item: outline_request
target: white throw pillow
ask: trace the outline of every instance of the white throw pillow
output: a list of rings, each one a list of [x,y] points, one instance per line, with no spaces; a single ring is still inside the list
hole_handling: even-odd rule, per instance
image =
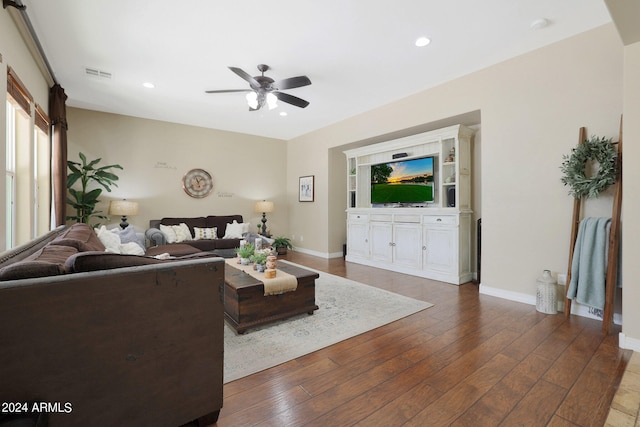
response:
[[[247,222],[248,223],[242,223],[242,233],[248,233],[250,230],[250,226],[251,224]]]
[[[119,249],[121,254],[140,255],[144,255],[144,251],[140,246],[140,245],[134,242],[128,242],[119,245]]]
[[[160,224],[160,231],[164,234],[166,242],[169,243],[174,243],[177,241],[177,237],[174,228],[171,226],[167,226]]]
[[[105,247],[106,252],[116,253],[120,253],[119,245],[121,244],[119,235],[107,230],[105,226],[102,226],[98,229],[94,229],[99,239]]]
[[[225,234],[223,238],[226,239],[230,239],[234,238],[241,239],[243,233],[244,223],[240,224],[235,220],[234,219],[233,223],[227,224]]]
[[[176,242],[181,242],[189,240],[193,240],[193,236],[191,234],[189,227],[184,223],[180,223],[180,224],[176,226],[176,225],[172,226],[176,236]]]
[[[194,240],[208,239],[207,240],[217,239],[217,227],[209,228],[204,228],[194,227]]]

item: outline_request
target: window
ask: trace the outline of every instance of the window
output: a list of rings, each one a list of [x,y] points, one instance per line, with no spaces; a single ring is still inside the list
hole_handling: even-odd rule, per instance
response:
[[[5,171],[6,177],[5,200],[6,207],[5,240],[2,245],[8,249],[21,244],[48,231],[50,227],[51,170],[49,129],[50,121],[42,109],[34,103],[33,99],[11,67],[7,67],[6,132],[5,150],[6,158]]]
[[[5,167],[6,173],[6,226],[5,247],[10,248],[14,246],[15,240],[15,133],[15,120],[16,112],[13,104],[7,100],[6,104],[6,163]]]

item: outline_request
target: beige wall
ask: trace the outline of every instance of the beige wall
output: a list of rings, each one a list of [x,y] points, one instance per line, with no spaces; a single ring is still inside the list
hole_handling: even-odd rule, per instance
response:
[[[638,261],[640,250],[640,224],[636,219],[640,210],[640,198],[637,185],[640,181],[640,170],[634,161],[640,158],[640,81],[638,77],[640,73],[640,41],[625,47],[624,61],[624,108],[623,151],[624,160],[623,177],[623,245],[622,252],[624,293],[623,304],[623,332],[629,341],[626,346],[640,352],[640,286],[637,281],[640,276],[640,265]]]
[[[6,91],[6,85],[7,67],[11,67],[19,77],[34,99],[34,104],[40,105],[44,110],[48,110],[48,85],[15,25],[8,8],[0,10],[0,54],[2,58],[0,65],[0,78],[3,82],[0,86],[0,163],[3,170],[6,160]],[[34,210],[29,208],[32,198],[33,181],[31,177],[33,173],[29,172],[27,180],[23,178],[18,184],[18,189],[22,191],[18,196],[18,203],[22,203],[23,208],[17,221],[16,245],[21,244],[32,238],[35,232],[33,226]],[[0,251],[5,250],[6,204],[6,176],[4,172],[0,176],[0,230],[2,230],[0,241]],[[33,170],[32,153],[30,148],[34,145],[29,143],[30,147],[20,147],[20,151],[23,157],[22,163],[27,170]],[[23,138],[32,139],[31,130],[33,126],[33,113],[29,122],[27,122],[23,130],[27,134]],[[40,234],[47,230],[39,230]]]
[[[263,199],[275,202],[275,211],[267,216],[267,226],[276,234],[286,234],[288,219],[287,201],[282,190],[285,186],[285,167],[279,167],[287,162],[286,145],[284,141],[241,134],[73,108],[67,108],[68,122],[69,159],[79,161],[78,152],[82,151],[89,159],[102,158],[100,165],[120,164],[125,170],[116,172],[119,176],[118,186],[111,193],[103,192],[101,210],[107,212],[109,200],[125,198],[139,202],[140,210],[139,216],[128,218],[140,230],[147,229],[149,219],[176,216],[196,216],[242,214],[245,220],[252,223],[252,231],[256,231],[261,214],[253,211],[255,201]],[[214,182],[213,194],[201,199],[190,198],[182,189],[181,180],[183,174],[193,168],[203,168],[212,175]],[[119,222],[119,218],[113,217],[112,222]]]
[[[353,143],[424,126],[473,111],[480,111],[482,136],[481,153],[474,152],[474,168],[481,171],[480,206],[483,220],[482,285],[508,295],[528,297],[535,295],[536,279],[544,268],[565,274],[567,269],[572,201],[560,181],[560,166],[563,154],[568,154],[577,141],[579,128],[586,125],[588,133],[617,139],[619,119],[622,112],[622,87],[623,48],[613,25],[607,25],[458,79],[391,104],[289,141],[288,177],[316,173],[316,210],[307,205],[291,203],[291,230],[307,230],[314,238],[295,243],[303,249],[326,254],[340,251],[338,236],[344,236],[344,219],[335,213],[345,208],[346,203],[331,208],[336,212],[326,211],[330,192],[344,192],[345,169],[342,165],[343,182],[335,178],[338,169],[323,165],[328,152]],[[599,200],[588,202],[588,215],[611,215],[611,195],[605,195]]]

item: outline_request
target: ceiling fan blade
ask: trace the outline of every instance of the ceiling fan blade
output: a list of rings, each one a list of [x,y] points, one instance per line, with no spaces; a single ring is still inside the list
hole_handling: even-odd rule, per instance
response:
[[[250,83],[251,87],[254,88],[260,88],[260,83],[253,77],[241,69],[236,67],[228,67],[228,68],[243,79]]]
[[[273,92],[272,92],[279,100],[301,108],[306,108],[309,104],[309,102],[300,98],[281,92],[275,91]]]
[[[204,92],[207,93],[224,93],[243,92],[249,92],[253,90],[251,89],[235,89],[233,90],[208,90]]]
[[[296,77],[288,78],[277,82],[272,85],[279,90],[283,90],[296,88],[306,86],[311,84],[310,79],[306,76],[298,76]]]

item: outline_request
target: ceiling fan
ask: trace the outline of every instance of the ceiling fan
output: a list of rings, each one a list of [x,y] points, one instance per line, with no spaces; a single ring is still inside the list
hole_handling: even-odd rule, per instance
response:
[[[309,102],[305,100],[283,92],[280,90],[292,89],[309,85],[312,83],[307,76],[301,76],[293,77],[277,81],[263,74],[269,69],[269,65],[260,64],[256,67],[263,75],[253,77],[241,69],[236,67],[227,67],[233,72],[249,83],[250,88],[244,89],[216,90],[207,90],[206,93],[216,93],[247,92],[247,100],[249,104],[249,110],[254,111],[258,110],[267,104],[270,109],[275,107],[277,100],[302,108],[308,107]]]

